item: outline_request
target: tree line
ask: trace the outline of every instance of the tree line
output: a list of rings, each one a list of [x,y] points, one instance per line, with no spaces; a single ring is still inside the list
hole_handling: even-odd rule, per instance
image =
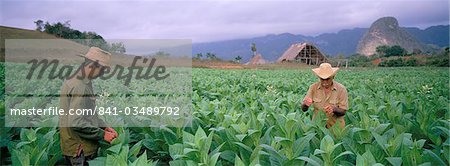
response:
[[[383,45],[376,47],[376,54],[369,57],[363,55],[355,54],[348,58],[352,61],[351,66],[367,67],[370,66],[391,67],[414,66],[426,66],[447,67],[450,65],[449,60],[449,47],[444,48],[436,52],[432,55],[422,55],[422,54],[421,50],[416,49],[409,53],[405,49],[398,45],[389,46],[387,45]],[[379,63],[373,63],[378,60],[382,61]],[[417,55],[421,55],[423,56],[415,56]]]
[[[54,35],[58,37],[71,40],[86,46],[93,47],[98,47],[102,49],[110,52],[119,53],[125,53],[126,51],[125,45],[121,42],[115,43],[111,43],[106,42],[102,36],[94,32],[85,32],[87,31],[82,32],[78,30],[71,28],[70,21],[52,23],[41,21],[43,20],[38,20],[34,22],[36,25],[36,31],[43,32]]]
[[[208,52],[204,55],[201,53],[197,53],[194,57],[194,59],[200,60],[204,57],[206,57],[206,59],[213,60],[222,60],[216,56],[216,54]],[[256,56],[257,52],[256,52],[257,50],[256,45],[257,44],[253,43],[251,45],[251,50],[253,53],[252,57]],[[241,63],[241,60],[244,58],[241,56],[236,56],[231,62],[237,63]]]

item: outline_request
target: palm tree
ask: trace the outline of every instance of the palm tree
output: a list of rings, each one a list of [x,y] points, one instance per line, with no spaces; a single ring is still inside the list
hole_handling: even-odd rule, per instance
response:
[[[235,61],[238,63],[240,63],[240,60],[243,58],[241,56],[237,56],[236,58],[235,56]]]
[[[257,52],[256,45],[255,43],[252,43],[251,49],[253,53],[253,56],[256,56],[256,50]]]
[[[196,58],[199,59],[201,59],[203,57],[202,53],[198,53],[197,55],[196,53]]]
[[[210,60],[216,59],[216,55],[213,53],[208,53],[210,52],[206,53],[207,60],[208,59],[212,59]]]

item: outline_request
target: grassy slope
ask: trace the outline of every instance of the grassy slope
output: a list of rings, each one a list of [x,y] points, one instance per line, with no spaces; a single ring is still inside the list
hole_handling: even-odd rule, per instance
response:
[[[3,49],[5,48],[5,39],[58,39],[56,36],[45,33],[32,30],[21,29],[17,28],[2,26],[0,26],[0,48]]]
[[[29,30],[4,26],[0,26],[0,60],[3,61],[5,60],[5,39],[61,39],[57,41],[49,41],[43,42],[41,41],[28,43],[25,50],[19,48],[19,52],[9,53],[6,61],[19,62],[28,62],[31,58],[36,59],[58,59],[61,63],[78,64],[82,62],[82,58],[74,55],[79,54],[83,54],[87,52],[89,47],[80,44],[70,40],[63,39],[47,33],[33,30]],[[133,56],[128,55],[124,54],[120,54],[112,53],[112,64],[120,64],[124,66],[129,66],[133,60]],[[165,63],[164,58],[160,58],[161,62],[159,63]],[[63,51],[57,50],[53,48],[64,49]],[[36,47],[38,51],[33,50]],[[173,64],[177,62],[168,62]],[[47,48],[47,50],[41,49],[43,48]]]
[[[0,26],[0,56],[2,61],[4,61],[5,55],[5,47],[6,39],[62,39],[53,35],[42,32],[17,28],[2,26]],[[73,52],[75,52],[82,53],[87,51],[87,47],[69,40],[62,40],[55,43],[61,44],[61,47],[68,48],[73,48]],[[75,57],[76,56],[71,56],[65,55],[68,53],[66,52],[61,53],[55,53],[45,54],[43,58],[54,58],[75,59],[70,57]],[[27,56],[32,54],[35,56],[40,56],[35,53],[31,53],[25,52]],[[36,47],[39,47],[39,44],[42,44],[45,48],[45,44],[42,43],[36,42]],[[17,54],[13,55],[16,56]],[[75,58],[78,59],[80,58]]]

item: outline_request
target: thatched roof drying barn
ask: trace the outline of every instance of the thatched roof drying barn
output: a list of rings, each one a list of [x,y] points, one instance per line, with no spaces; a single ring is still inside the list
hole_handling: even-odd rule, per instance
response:
[[[286,50],[282,56],[278,58],[277,62],[294,61],[304,63],[311,65],[317,65],[323,62],[327,61],[326,57],[322,54],[318,48],[311,44],[307,43],[298,43],[290,46],[290,48]]]
[[[254,65],[265,64],[269,62],[263,58],[261,54],[258,54],[256,55],[250,59],[251,60],[247,63],[245,64],[248,65]]]

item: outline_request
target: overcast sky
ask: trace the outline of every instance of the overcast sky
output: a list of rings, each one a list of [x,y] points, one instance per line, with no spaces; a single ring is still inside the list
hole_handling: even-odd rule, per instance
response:
[[[425,28],[432,25],[449,24],[449,0],[385,0],[381,1],[367,0],[355,0],[351,1],[341,0],[334,1],[324,0],[301,0],[297,1],[275,0],[266,1],[252,0],[239,1],[235,0],[172,1],[174,0],[156,1],[151,0],[143,1],[110,1],[106,0],[98,1],[18,1],[14,1],[1,1],[1,16],[0,25],[31,29],[35,28],[34,21],[40,19],[51,23],[69,20],[72,28],[84,31],[93,31],[108,39],[191,39],[195,43],[261,36],[269,34],[289,33],[315,36],[322,33],[334,33],[344,29],[351,29],[357,27],[369,27],[372,22],[381,17],[388,16],[396,16],[401,27],[414,27]]]

